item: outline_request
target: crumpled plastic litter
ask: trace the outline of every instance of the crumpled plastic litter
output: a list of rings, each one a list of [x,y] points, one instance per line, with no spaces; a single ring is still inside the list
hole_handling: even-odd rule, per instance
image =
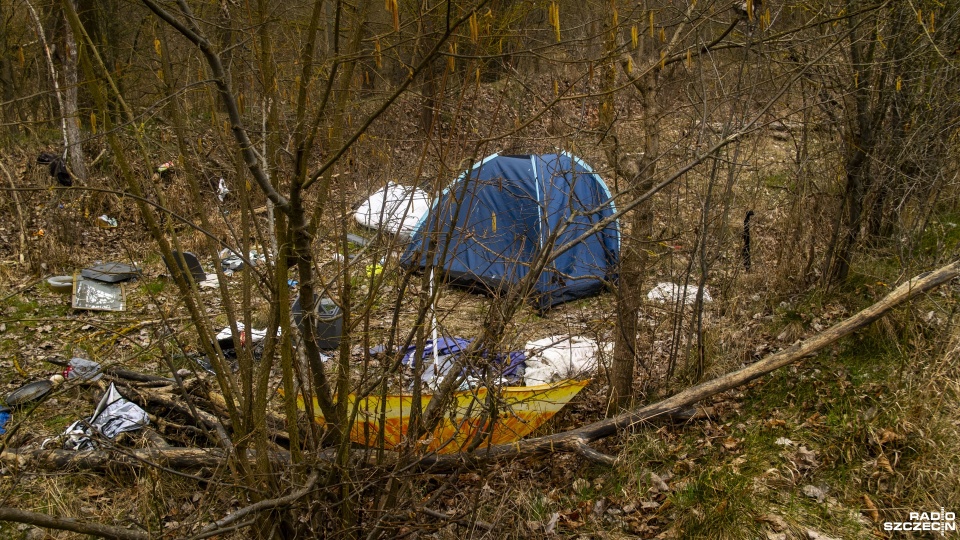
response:
[[[437,340],[437,357],[435,362],[434,355],[434,344],[432,339],[427,340],[422,354],[423,368],[421,380],[430,387],[435,389],[439,387],[444,378],[448,375],[458,355],[467,349],[472,340],[455,337],[442,337]],[[495,355],[494,363],[502,367],[497,383],[505,385],[515,384],[523,377],[526,358],[522,352],[512,352]],[[478,370],[471,370],[465,377],[460,390],[475,388],[483,384],[482,373]],[[413,360],[416,349],[416,345],[410,345],[401,361],[405,365],[413,369]]]
[[[218,199],[221,203],[225,201],[226,196],[230,193],[230,191],[227,186],[224,178],[220,178],[218,183],[217,194]]]
[[[697,289],[696,285],[687,285],[685,291],[683,286],[669,282],[660,282],[646,294],[649,300],[664,303],[676,303],[682,297],[684,305],[691,305],[696,301]],[[706,303],[712,302],[712,297],[707,289],[704,287],[703,296],[703,302]]]
[[[526,356],[525,383],[529,386],[551,383],[566,379],[590,377],[597,370],[600,347],[594,340],[581,336],[558,335],[528,342],[525,347]],[[611,353],[612,343],[603,350]]]
[[[230,275],[234,272],[241,270],[244,266],[244,261],[235,251],[228,249],[222,249],[219,254],[221,266],[225,274]],[[258,266],[265,263],[266,259],[264,254],[260,253],[256,250],[251,250],[248,255],[247,259],[252,266]]]
[[[124,398],[116,389],[112,382],[89,420],[79,420],[70,425],[59,438],[64,449],[81,451],[95,449],[98,445],[94,438],[97,434],[112,440],[121,433],[138,430],[149,424],[148,414],[140,407]],[[40,447],[45,447],[53,439],[46,439]]]
[[[245,326],[242,322],[237,322],[237,328],[240,333],[241,344],[245,343],[247,336],[251,338],[251,343],[257,343],[265,339],[267,333],[267,329],[260,329],[252,328],[248,334],[245,330]],[[232,330],[228,325],[220,331],[216,336],[218,342],[232,338]],[[281,331],[278,327],[277,334],[279,337]]]
[[[118,222],[115,218],[111,218],[105,214],[98,217],[98,226],[102,228],[115,228],[118,226]]]
[[[98,381],[102,376],[101,368],[100,364],[94,361],[82,358],[76,357],[69,361],[66,368],[63,372],[64,379],[76,379],[93,382]]]

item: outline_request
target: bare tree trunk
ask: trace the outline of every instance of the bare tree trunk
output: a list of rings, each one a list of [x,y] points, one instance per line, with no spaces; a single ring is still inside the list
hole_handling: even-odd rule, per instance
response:
[[[623,235],[617,304],[617,321],[611,378],[611,389],[610,402],[617,411],[628,409],[632,405],[635,368],[638,357],[638,314],[643,298],[643,279],[649,263],[649,257],[646,244],[650,243],[653,220],[653,205],[650,200],[630,212],[629,225],[629,234]],[[637,160],[638,170],[634,182],[637,193],[645,193],[656,185],[656,161],[659,150],[657,90],[657,69],[650,69],[637,86],[641,94],[644,124],[644,154]]]
[[[78,99],[78,58],[77,41],[69,24],[65,22],[64,29],[64,43],[65,49],[63,74],[64,78],[64,108],[63,113],[68,144],[67,153],[69,167],[71,172],[76,179],[82,182],[86,180],[87,174],[85,160],[82,146]]]

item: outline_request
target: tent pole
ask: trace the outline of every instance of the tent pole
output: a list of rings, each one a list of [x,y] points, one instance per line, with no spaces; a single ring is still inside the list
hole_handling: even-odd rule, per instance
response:
[[[434,369],[439,369],[438,360],[438,342],[436,312],[436,299],[434,295],[434,267],[431,265],[430,280],[431,314],[432,336],[433,349]]]

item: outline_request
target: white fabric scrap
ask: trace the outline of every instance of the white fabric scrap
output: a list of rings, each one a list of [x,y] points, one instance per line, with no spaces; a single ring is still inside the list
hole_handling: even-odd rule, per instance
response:
[[[580,336],[569,336],[559,335],[529,342],[525,345],[526,359],[526,369],[524,375],[525,382],[528,386],[551,383],[565,379],[589,377],[595,372],[598,366],[600,347],[594,340]]]
[[[693,304],[696,300],[697,288],[695,285],[687,285],[685,291],[683,286],[669,282],[660,282],[646,294],[649,300],[664,303],[676,303],[682,298],[684,304],[689,305]],[[703,293],[703,302],[706,303],[712,302],[712,297],[705,287]]]

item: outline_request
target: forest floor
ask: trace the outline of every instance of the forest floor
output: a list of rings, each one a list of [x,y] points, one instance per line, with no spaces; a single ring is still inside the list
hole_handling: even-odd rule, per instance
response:
[[[884,531],[884,524],[908,520],[910,512],[960,511],[960,286],[953,282],[807,360],[699,404],[697,416],[686,422],[643,425],[600,442],[596,449],[619,458],[616,467],[600,466],[569,453],[516,461],[458,475],[454,488],[435,501],[435,509],[457,520],[416,515],[399,531],[407,538],[663,538],[756,539],[901,538],[903,534]],[[48,191],[23,192],[17,202],[29,215],[21,221],[8,203],[0,220],[0,394],[61,371],[51,360],[83,356],[111,366],[169,377],[171,367],[207,376],[188,359],[198,345],[176,287],[126,199],[109,196],[58,199]],[[827,292],[790,282],[805,280],[783,262],[784,239],[797,234],[779,197],[794,187],[781,176],[784,145],[752,145],[748,177],[722,223],[707,286],[715,300],[704,310],[705,380],[736,369],[812,335],[879,299],[907,276],[893,250],[864,251],[847,286]],[[7,505],[92,521],[129,524],[172,537],[187,536],[195,527],[241,506],[229,486],[159,470],[93,472],[21,470],[5,466],[0,494]],[[638,368],[638,403],[650,403],[694,382],[690,313],[652,303],[644,307],[643,365]],[[648,282],[689,280],[697,243],[694,233],[703,197],[701,178],[693,178],[658,198],[658,226],[667,240],[651,248],[658,260]],[[1,444],[5,449],[38,445],[92,412],[103,393],[103,384],[68,384],[31,409],[15,410]],[[583,335],[607,344],[613,339],[615,298],[610,293],[557,307],[544,318],[526,308],[512,322],[503,343],[514,348],[529,340],[560,334]],[[48,290],[43,277],[73,273],[97,261],[120,261],[140,265],[144,276],[126,286],[126,310],[116,313],[73,310],[68,297]],[[437,307],[443,334],[470,337],[478,335],[488,301],[469,293],[445,287]],[[602,368],[583,392],[536,434],[559,433],[602,418],[606,412],[607,372]],[[917,258],[957,252],[957,216],[942,214],[932,221]],[[344,197],[351,205],[388,177],[414,183],[414,170],[375,172],[378,159],[359,165]],[[738,217],[749,207],[758,213],[753,272],[744,274],[739,263]],[[0,536],[7,538],[73,538],[77,535],[3,522]],[[404,119],[391,142],[374,125],[364,151],[396,147],[416,126]],[[203,291],[204,307],[220,328],[227,323],[217,293]],[[395,288],[391,273],[375,308],[386,322]],[[323,241],[316,254],[321,269],[337,260],[331,241]],[[43,177],[27,164],[14,172],[32,185],[43,185]],[[367,341],[374,346],[391,329],[374,319]],[[434,492],[447,478],[427,476],[417,497]],[[102,212],[119,219],[118,228],[97,228],[96,219]],[[199,251],[202,237],[181,231],[186,248]],[[686,134],[677,129],[665,135],[665,146],[682,144]],[[565,123],[578,126],[587,115],[572,108]],[[254,327],[263,326],[263,308],[253,299]],[[147,444],[138,434],[117,445],[133,448]],[[177,441],[176,428],[156,426],[162,435]],[[242,272],[228,279],[230,288],[240,287]],[[659,388],[648,381],[661,380],[671,370],[673,377]],[[29,163],[27,155],[16,155],[7,162]],[[235,214],[222,214],[221,233]],[[21,235],[27,260],[18,260]],[[279,396],[268,407],[280,413]],[[177,345],[165,355],[158,345]],[[427,175],[447,175],[441,166]],[[208,271],[216,261],[201,258]]]

